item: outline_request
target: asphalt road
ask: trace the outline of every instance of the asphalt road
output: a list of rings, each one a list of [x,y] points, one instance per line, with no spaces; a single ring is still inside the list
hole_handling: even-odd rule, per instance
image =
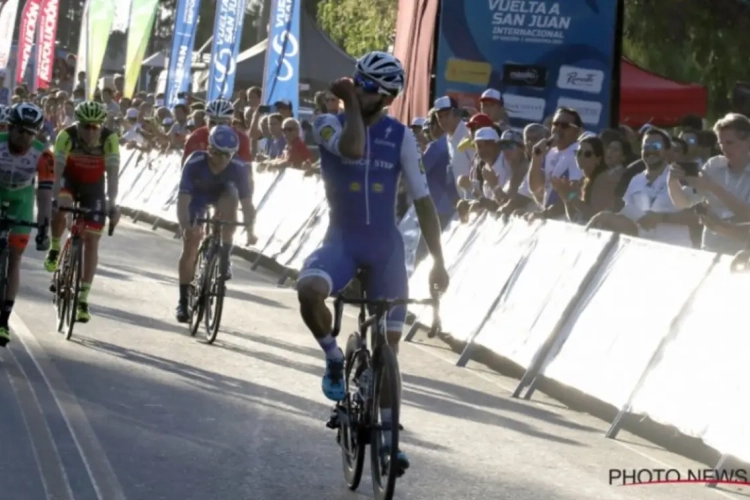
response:
[[[373,498],[368,474],[357,493],[348,492],[342,480],[340,456],[333,432],[323,426],[330,407],[319,390],[323,356],[297,315],[295,294],[275,287],[273,277],[251,272],[247,263],[236,261],[219,340],[212,347],[187,336],[185,327],[172,320],[177,294],[175,274],[179,245],[170,234],[123,222],[113,238],[104,238],[100,270],[91,295],[93,322],[78,326],[70,343],[54,332],[54,317],[40,255],[30,248],[24,263],[24,283],[13,320],[15,340],[0,355],[0,500],[74,499],[129,500],[334,500]],[[440,345],[417,342],[401,348],[404,388],[403,445],[414,465],[396,488],[398,499],[612,500],[658,498],[664,500],[716,499],[721,494],[699,486],[610,487],[608,469],[674,466],[683,469],[697,465],[657,449],[623,432],[619,443],[602,438],[608,424],[569,410],[539,394],[532,402],[518,402],[507,397],[513,382],[481,369],[452,367],[455,355]],[[351,331],[354,321],[347,317],[345,330]]]

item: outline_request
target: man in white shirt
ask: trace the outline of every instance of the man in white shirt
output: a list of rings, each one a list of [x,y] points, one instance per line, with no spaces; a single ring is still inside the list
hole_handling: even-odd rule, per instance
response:
[[[633,177],[623,198],[625,205],[619,213],[603,212],[591,218],[589,226],[637,236],[657,241],[689,247],[693,247],[688,225],[696,221],[696,216],[690,212],[677,208],[670,198],[667,186],[669,167],[667,160],[671,146],[671,139],[667,133],[655,127],[651,127],[645,133],[642,142],[642,157],[647,169]]]
[[[703,167],[699,176],[689,175],[677,165],[672,166],[668,182],[669,195],[677,207],[688,208],[703,203],[706,213],[702,218],[704,225],[701,247],[706,250],[721,253],[734,254],[745,247],[749,234],[747,228],[735,227],[735,223],[742,223],[750,221],[750,120],[741,114],[730,113],[716,123],[714,127],[723,154],[709,159]]]
[[[575,154],[578,147],[578,138],[583,130],[583,123],[579,114],[573,109],[560,107],[556,112],[552,121],[552,138],[540,140],[533,148],[531,164],[529,170],[528,182],[529,188],[537,202],[543,206],[543,211],[536,215],[543,218],[563,217],[565,212],[563,203],[552,189],[551,180],[555,178],[563,178],[572,181],[578,181],[582,179],[583,175],[577,164]]]
[[[448,149],[451,161],[449,168],[455,180],[462,176],[469,177],[474,159],[475,151],[473,148],[467,148],[462,151],[459,151],[458,145],[465,139],[470,137],[470,132],[466,125],[462,120],[461,116],[462,112],[454,98],[444,96],[435,100],[434,108],[437,112],[438,123],[446,133],[448,141]],[[466,193],[459,187],[459,193],[463,193],[464,198],[468,197],[470,193]]]

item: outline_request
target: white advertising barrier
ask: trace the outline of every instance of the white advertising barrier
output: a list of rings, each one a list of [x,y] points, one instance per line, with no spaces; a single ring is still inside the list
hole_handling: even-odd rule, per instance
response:
[[[533,242],[536,231],[541,227],[542,223],[530,224],[517,218],[506,223],[501,220],[488,217],[478,230],[477,238],[451,273],[452,284],[441,300],[440,311],[443,330],[450,333],[453,338],[460,341],[468,341],[475,336],[508,281],[512,280],[522,266],[523,260]]]
[[[525,368],[529,368],[537,352],[560,327],[560,322],[570,304],[579,295],[581,286],[608,247],[608,243],[614,238],[614,234],[595,231],[586,231],[584,227],[548,220],[537,234],[522,270],[516,279],[510,284],[475,340],[479,344]],[[498,254],[499,259],[505,258],[503,254]]]
[[[708,445],[750,462],[750,442],[747,431],[747,424],[750,419],[750,408],[745,397],[747,381],[750,377],[750,364],[747,357],[750,352],[750,337],[747,333],[747,300],[750,295],[750,277],[745,274],[733,274],[730,270],[731,258],[727,257],[718,261],[692,298],[676,323],[673,334],[665,343],[636,390],[626,410],[632,413],[646,415],[660,423],[674,426],[685,434],[703,439]]]
[[[329,224],[329,210],[326,203],[322,203],[309,227],[304,235],[299,239],[299,243],[294,250],[288,251],[284,261],[278,261],[283,265],[294,270],[300,270],[302,267],[306,258],[316,249],[322,244]]]
[[[712,265],[715,254],[621,236],[581,298],[580,302],[566,322],[558,338],[559,353],[556,348],[551,351],[552,359],[541,372],[546,376],[619,408],[627,402],[663,337],[669,333],[673,323]]]

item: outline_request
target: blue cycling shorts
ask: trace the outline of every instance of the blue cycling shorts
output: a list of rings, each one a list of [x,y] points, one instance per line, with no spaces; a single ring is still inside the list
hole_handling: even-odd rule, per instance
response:
[[[298,278],[298,283],[307,277],[317,276],[327,280],[331,296],[340,293],[356,275],[358,268],[368,268],[368,281],[367,296],[374,299],[395,299],[408,298],[408,280],[403,239],[397,228],[387,232],[364,229],[345,229],[329,227],[321,247],[316,250],[306,259]],[[402,331],[406,315],[406,306],[399,306],[390,309],[387,318],[387,331]]]
[[[223,194],[229,189],[237,189],[233,182],[228,182],[223,185],[218,186],[214,189],[207,192],[205,191],[197,195],[193,196],[189,205],[189,210],[190,220],[194,220],[197,218],[201,218],[205,217],[207,207],[211,206],[215,206]]]

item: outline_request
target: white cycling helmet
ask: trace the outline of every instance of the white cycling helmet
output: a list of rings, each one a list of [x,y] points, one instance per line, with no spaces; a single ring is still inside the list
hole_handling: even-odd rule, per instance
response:
[[[219,98],[208,103],[205,109],[205,113],[208,118],[231,120],[234,116],[234,106],[228,99]]]
[[[392,96],[396,96],[405,88],[405,71],[400,61],[392,55],[385,52],[377,51],[373,51],[363,56],[357,60],[356,67],[356,72],[366,77],[379,85],[381,94]]]
[[[10,113],[10,109],[9,107],[4,105],[0,105],[0,125],[3,125],[8,124],[8,121]]]
[[[22,102],[13,105],[9,111],[8,124],[18,126],[37,131],[41,130],[44,123],[44,113],[37,105],[27,102]]]

